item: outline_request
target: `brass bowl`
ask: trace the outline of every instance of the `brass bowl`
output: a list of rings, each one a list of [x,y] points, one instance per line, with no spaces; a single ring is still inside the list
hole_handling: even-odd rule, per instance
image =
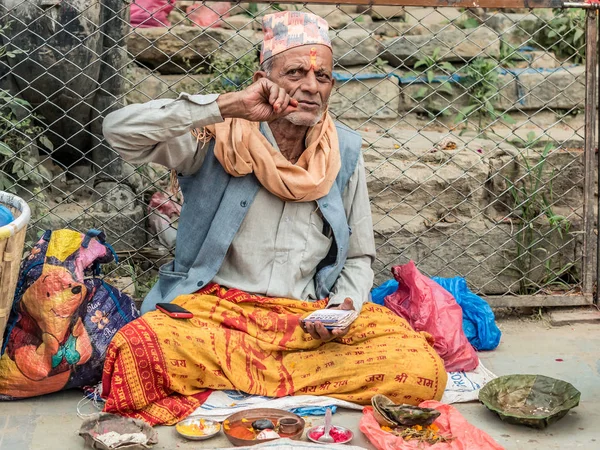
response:
[[[280,419],[289,418],[295,419],[298,425],[295,434],[287,434],[284,437],[294,440],[301,440],[305,426],[305,421],[298,415],[283,410],[268,408],[259,408],[242,411],[234,414],[228,417],[223,423],[223,430],[228,440],[235,446],[251,446],[271,441],[279,438],[271,439],[252,440],[239,438],[231,435],[229,432],[230,425],[245,419],[244,424],[249,427],[254,420],[263,419],[269,419],[274,420],[274,423],[278,423]]]

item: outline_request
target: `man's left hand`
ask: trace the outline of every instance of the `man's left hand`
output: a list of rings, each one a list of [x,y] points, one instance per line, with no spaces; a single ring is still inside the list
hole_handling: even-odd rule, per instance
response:
[[[350,326],[342,329],[337,329],[329,330],[320,322],[316,322],[312,323],[304,323],[303,328],[313,339],[328,342],[344,336],[348,333]],[[355,310],[352,298],[345,298],[344,302],[337,306],[329,308],[327,309],[350,310]]]

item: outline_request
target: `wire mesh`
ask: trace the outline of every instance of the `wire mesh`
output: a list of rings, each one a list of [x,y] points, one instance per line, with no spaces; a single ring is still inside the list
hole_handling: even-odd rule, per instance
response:
[[[136,166],[123,162],[105,142],[100,128],[107,113],[126,104],[176,98],[181,93],[213,93],[242,89],[257,68],[263,15],[284,9],[311,11],[328,20],[334,51],[336,85],[329,110],[340,121],[361,132],[377,243],[376,284],[390,277],[390,267],[414,259],[422,271],[432,276],[464,276],[475,291],[488,296],[559,294],[572,298],[591,293],[582,275],[594,262],[586,260],[583,235],[594,225],[584,221],[584,204],[595,192],[585,192],[584,138],[586,95],[586,11],[579,9],[483,9],[383,6],[173,1],[71,0],[4,0],[0,12],[1,33],[0,100],[0,189],[17,192],[33,206],[33,217],[28,235],[29,245],[47,228],[103,229],[123,259],[106,275],[141,298],[154,281],[157,267],[171,258],[179,200],[169,189],[169,170],[152,163]]]

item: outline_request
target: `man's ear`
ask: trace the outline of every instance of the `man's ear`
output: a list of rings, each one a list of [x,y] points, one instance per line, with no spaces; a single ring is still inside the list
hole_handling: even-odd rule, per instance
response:
[[[253,78],[253,82],[256,82],[262,78],[268,78],[266,72],[264,71],[258,71],[254,73]]]

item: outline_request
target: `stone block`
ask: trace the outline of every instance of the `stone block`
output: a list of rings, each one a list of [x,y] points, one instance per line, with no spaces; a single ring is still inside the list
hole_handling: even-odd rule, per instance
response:
[[[437,113],[443,111],[447,111],[446,115],[450,114],[454,116],[459,110],[468,105],[469,98],[464,89],[457,83],[449,81],[439,83],[435,82],[430,84],[425,80],[425,75],[420,75],[419,77],[403,74],[402,79],[408,82],[401,85],[401,93],[400,110],[404,112],[424,112]],[[448,76],[448,74],[440,72],[436,74],[436,79],[445,80]],[[452,90],[452,94],[445,92],[442,86],[449,86]]]
[[[186,73],[191,69],[207,63],[207,59],[211,57],[215,52],[229,56],[239,57],[245,54],[254,46],[261,42],[262,34],[254,31],[246,30],[238,31],[215,28],[204,29],[196,26],[176,26],[169,29],[165,28],[137,28],[129,35],[127,43],[128,50],[135,60],[146,66],[164,73]]]
[[[542,146],[525,149],[505,148],[503,152],[497,152],[494,158],[490,158],[490,170],[487,188],[489,197],[488,201],[489,207],[499,215],[506,215],[515,204],[515,200],[510,191],[511,185],[526,186],[527,192],[537,195],[541,203],[543,195],[554,207],[567,207],[574,211],[583,208],[583,184],[584,174],[583,153],[581,149],[571,149],[563,147],[560,143],[554,144],[555,149],[551,151],[543,164],[542,159],[542,151],[547,142],[543,142]],[[541,170],[539,178],[540,182],[537,192],[534,187],[538,177],[534,174]],[[532,170],[528,171],[528,165]]]
[[[366,121],[373,119],[393,119],[398,117],[398,107],[400,95],[397,78],[393,77],[372,79],[338,80],[333,94],[330,99],[330,111],[337,117],[341,119],[362,119]],[[347,70],[335,70],[339,75],[347,77],[366,75],[363,69],[354,69]],[[385,72],[391,72],[392,68],[388,66],[383,68]]]
[[[343,29],[357,29],[372,30],[374,26],[373,24],[373,20],[370,16],[362,14],[355,15],[355,13],[352,17],[352,21],[347,24]]]
[[[126,104],[139,103],[143,103],[152,100],[162,98],[175,98],[175,94],[171,92],[167,83],[163,81],[159,74],[132,64],[127,70],[127,81],[125,86],[126,92]]]
[[[247,14],[250,8],[250,3],[245,2],[241,2],[241,3],[232,4],[232,6],[230,10],[229,9],[229,14],[232,15]],[[266,4],[265,7],[267,6]]]
[[[185,8],[178,8],[176,5],[170,13],[168,17],[168,21],[170,22],[171,26],[192,26],[194,25],[192,21],[188,19],[187,14],[186,16]]]
[[[498,35],[489,28],[482,26],[474,29],[464,30],[452,28],[434,34],[402,36],[395,38],[385,38],[380,41],[380,50],[382,54],[382,58],[397,66],[404,65],[410,66],[423,57],[431,55],[436,48],[440,49],[440,56],[442,60],[453,61],[461,61],[465,62],[476,57],[497,56],[499,52],[499,42]]]
[[[239,14],[222,19],[221,24],[222,28],[236,30],[262,30],[262,17],[257,17],[253,18],[248,15],[244,14]]]
[[[421,7],[404,7],[405,13],[404,20],[411,25],[421,25],[426,27],[426,28],[432,25],[445,25],[458,18],[463,14],[458,8],[444,7],[439,8]]]
[[[561,63],[553,52],[539,51],[532,51],[524,53],[529,58],[530,56],[530,64],[529,64],[531,68],[555,68],[559,67]]]
[[[493,102],[496,108],[501,111],[530,111],[546,109],[555,110],[564,110],[583,109],[585,104],[585,66],[572,66],[553,69],[519,68],[514,68],[501,74],[498,79],[499,93]]]
[[[393,19],[403,19],[405,16],[405,8],[401,6],[370,6],[362,5],[358,7],[358,12],[370,15],[374,20],[381,21],[385,21]]]
[[[521,91],[517,81],[511,73],[501,73],[498,77],[498,93],[492,101],[495,108],[500,112],[519,111],[523,110],[523,105],[519,102]]]
[[[108,276],[104,278],[105,281],[122,292],[134,298],[136,297],[136,284],[132,278],[127,276],[121,276],[114,274],[118,276]]]
[[[287,4],[278,4],[277,9],[269,8],[267,4],[259,5],[259,12],[256,18],[262,26],[262,16],[276,12],[278,10],[298,10],[304,12],[310,12],[324,18],[328,23],[330,29],[341,29],[352,23],[355,18],[359,16],[356,5],[331,5],[307,4],[302,7],[297,5]],[[372,20],[369,16],[368,20]]]
[[[456,98],[438,88],[441,85],[434,85],[430,87],[427,85],[416,84],[418,85],[410,85],[402,88],[402,95],[400,105],[400,110],[404,112],[425,113],[436,115],[441,112],[443,117],[457,117],[460,111],[469,105],[469,98],[462,89],[455,85],[453,87]]]
[[[535,68],[533,69],[542,68],[542,69],[549,68],[556,68],[560,66],[560,61],[558,60],[553,52],[539,51],[529,51],[525,52],[519,52],[518,55],[522,55],[523,59],[514,59],[514,68]]]
[[[356,7],[354,7],[353,14],[342,10],[333,5],[323,5],[311,4],[306,6],[306,11],[309,11],[325,19],[328,23],[331,29],[340,29],[351,23],[356,15]]]
[[[174,74],[172,75],[160,75],[161,79],[169,86],[170,91],[176,97],[183,92],[191,94],[205,94],[204,89],[210,82],[213,75],[209,74],[199,74],[195,75],[191,74]]]
[[[412,210],[432,220],[450,214],[454,217],[468,218],[478,216],[480,208],[484,206],[486,193],[484,187],[489,172],[487,154],[497,145],[492,141],[477,139],[464,139],[459,136],[432,132],[419,132],[407,130],[393,130],[393,136],[385,138],[365,132],[365,143],[368,147],[364,154],[366,168],[369,174],[367,180],[373,205],[385,209],[392,207],[400,203],[408,204]],[[402,214],[406,214],[405,207]]]
[[[46,229],[54,229],[69,228],[84,233],[93,228],[106,232],[107,240],[116,250],[135,250],[143,247],[147,239],[147,234],[145,230],[145,214],[143,206],[129,189],[117,186],[112,182],[113,188],[108,190],[101,201],[96,193],[78,196],[73,203],[49,204],[48,213],[37,219],[29,231],[31,235]],[[82,193],[86,189],[79,189],[78,192]]]
[[[519,47],[533,44],[532,38],[536,30],[542,23],[538,15],[531,13],[527,14],[505,13],[500,11],[485,14],[483,19],[485,24],[497,32],[502,40],[518,49]]]
[[[600,323],[600,311],[595,307],[586,307],[588,308],[566,309],[554,309],[548,312],[551,326],[569,326],[574,324],[589,323]]]
[[[408,85],[401,85],[402,96],[400,107],[401,111],[424,112],[437,113],[441,111],[448,111],[447,114],[454,115],[464,108],[471,104],[471,96],[459,82],[447,82],[443,84],[451,86],[452,94],[444,92],[440,87],[443,83],[435,83],[429,84],[423,79],[419,81],[412,81]],[[498,78],[499,91],[492,102],[497,110],[501,112],[506,112],[523,107],[518,102],[518,88],[514,77],[509,74],[501,74]],[[444,79],[448,74],[440,72],[435,74],[437,79]]]
[[[445,25],[433,25],[426,27],[422,25],[390,20],[391,21],[375,21],[367,25],[366,28],[370,29],[375,34],[379,36],[392,37],[407,35],[424,35],[438,32],[445,28],[449,28]]]
[[[499,225],[481,220],[475,220],[466,225],[458,223],[452,224],[439,224],[428,228],[424,223],[417,229],[410,230],[400,225],[391,233],[383,233],[376,230],[377,259],[374,265],[375,272],[384,272],[382,278],[389,278],[389,271],[392,266],[406,263],[411,260],[416,261],[420,271],[429,276],[455,277],[464,276],[473,290],[489,294],[499,294],[517,291],[519,275],[515,269],[509,269],[516,246],[510,238],[510,225]],[[378,222],[378,216],[374,214],[374,223]]]
[[[344,4],[338,4],[337,7],[341,10],[349,14],[352,14],[359,13],[359,7],[358,5]]]
[[[302,11],[311,12],[320,15],[320,12],[331,10],[332,6],[328,5],[324,5],[316,3],[308,3],[303,6],[296,4],[279,4],[278,7],[283,9],[292,10],[298,10]],[[347,14],[356,14],[359,12],[359,8],[357,5],[347,4],[336,4],[335,8]]]
[[[169,98],[174,99],[182,92],[194,94],[201,93],[211,77],[211,75],[203,74],[196,75],[190,74],[181,74],[165,75],[137,66],[133,65],[128,68],[126,91],[126,100],[128,104],[135,103],[142,103],[151,100],[163,98]]]
[[[533,110],[545,108],[558,109],[568,109],[579,108],[583,109],[585,104],[585,66],[569,67],[559,68],[554,71],[548,71],[526,70],[518,74],[517,81],[521,89],[522,94],[519,99],[523,109],[528,109]]]
[[[420,228],[402,226],[402,217],[396,217],[393,211],[387,218],[388,222],[397,222],[396,227],[388,231],[380,231],[375,224],[377,259],[373,267],[377,273],[376,284],[389,277],[389,268],[394,265],[403,264],[412,259],[417,262],[420,269],[425,275],[447,277],[461,276],[465,277],[474,291],[488,295],[498,295],[508,293],[518,294],[522,288],[520,280],[525,276],[529,285],[534,286],[556,273],[568,263],[580,268],[580,258],[577,254],[579,243],[573,234],[562,237],[545,226],[541,225],[535,228],[535,238],[537,243],[532,253],[531,265],[518,265],[516,233],[520,230],[517,225],[509,223],[497,223],[481,218],[476,218],[466,223],[447,223],[439,222],[432,225],[424,221]],[[374,224],[381,223],[382,214],[374,213]],[[577,233],[575,226],[572,233]]]
[[[345,30],[330,31],[330,37],[332,42],[334,58],[337,65],[348,67],[346,66],[366,65],[375,61],[379,54],[379,44],[373,33],[367,30],[361,29],[343,29]]]
[[[531,111],[544,109],[559,110],[583,109],[585,104],[585,69],[582,65],[549,70],[529,68],[522,69],[516,68],[505,71],[498,76],[498,94],[491,100],[498,112],[525,111]],[[409,111],[420,112],[424,111],[437,112],[448,109],[452,112],[458,111],[470,104],[470,94],[458,83],[450,83],[454,93],[450,95],[438,89],[439,83],[432,83],[430,87],[427,83],[414,81],[409,84],[400,86],[402,94],[400,105],[400,111]],[[445,74],[440,72],[435,75],[443,78]],[[419,94],[425,93],[425,98]]]
[[[406,34],[411,27],[411,25],[404,22],[391,20],[389,21],[380,21],[371,23],[368,28],[376,34],[376,35],[388,37],[394,37]]]

